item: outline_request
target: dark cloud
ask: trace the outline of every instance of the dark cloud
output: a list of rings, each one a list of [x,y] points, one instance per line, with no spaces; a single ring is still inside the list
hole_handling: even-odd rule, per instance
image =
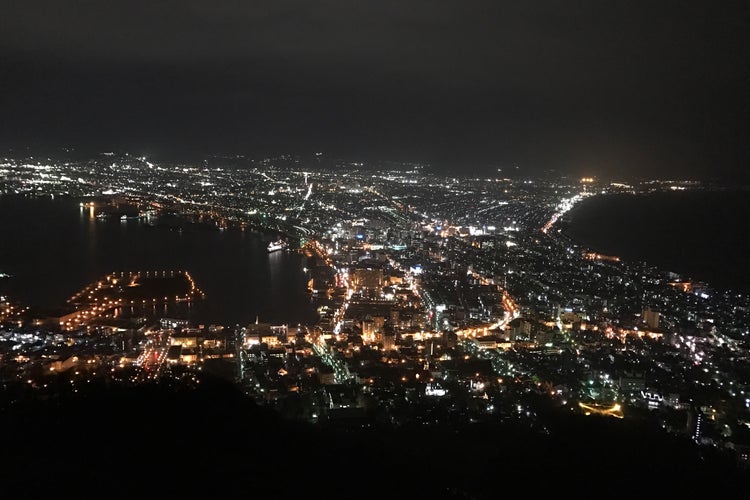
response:
[[[748,159],[748,3],[680,1],[537,1],[284,1],[123,1],[5,0],[0,19],[0,55],[4,70],[0,87],[5,118],[0,129],[5,143],[69,142],[150,149],[325,150],[366,157],[417,159],[464,168],[509,164],[590,172],[686,174],[723,171],[737,173]]]

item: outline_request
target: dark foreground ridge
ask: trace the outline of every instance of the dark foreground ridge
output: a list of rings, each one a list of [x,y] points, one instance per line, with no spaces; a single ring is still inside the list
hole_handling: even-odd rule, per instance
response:
[[[316,426],[283,420],[270,410],[257,406],[228,382],[205,377],[198,389],[187,390],[169,386],[101,387],[62,401],[38,401],[8,408],[2,415],[4,467],[3,490],[18,492],[13,498],[35,498],[51,494],[77,497],[166,496],[269,498],[523,498],[550,494],[591,498],[652,497],[655,492],[692,498],[703,492],[739,492],[748,479],[734,464],[717,457],[700,456],[690,443],[624,420],[574,416],[556,419],[548,434],[502,424],[477,424],[459,429],[420,427],[356,430]]]

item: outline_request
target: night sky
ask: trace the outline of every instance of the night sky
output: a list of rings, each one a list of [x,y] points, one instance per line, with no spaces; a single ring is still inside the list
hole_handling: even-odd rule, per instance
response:
[[[227,152],[254,155],[323,152],[356,160],[423,161],[446,171],[483,173],[518,168],[531,172],[555,169],[577,175],[676,177],[726,176],[743,179],[750,155],[750,3],[682,0],[576,1],[431,0],[323,1],[299,0],[242,1],[154,0],[2,0],[0,14],[0,146],[13,149],[70,146],[90,151],[122,150],[159,157]]]

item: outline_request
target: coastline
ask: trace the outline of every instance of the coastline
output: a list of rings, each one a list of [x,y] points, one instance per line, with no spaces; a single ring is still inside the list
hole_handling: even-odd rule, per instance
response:
[[[750,198],[746,189],[699,189],[684,191],[627,194],[623,193],[598,194],[581,201],[560,219],[561,234],[576,244],[607,255],[614,255],[626,260],[645,262],[683,277],[704,281],[714,288],[740,292],[750,292],[750,270],[745,263],[747,254],[750,250],[750,231],[745,222],[750,215]]]

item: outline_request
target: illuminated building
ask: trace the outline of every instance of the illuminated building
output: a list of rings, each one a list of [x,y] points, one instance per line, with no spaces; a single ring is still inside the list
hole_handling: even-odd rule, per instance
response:
[[[626,393],[637,393],[646,389],[646,383],[642,373],[633,373],[625,371],[620,377],[618,383],[620,390]]]
[[[361,324],[363,341],[366,343],[381,342],[382,340],[385,318],[382,316],[376,316],[366,315]]]
[[[480,349],[496,349],[498,346],[497,337],[489,335],[489,336],[476,337],[472,339],[476,346]]]
[[[528,339],[531,335],[531,329],[532,323],[522,318],[515,318],[508,323],[509,329],[508,331],[510,340],[513,340],[517,338],[523,338]]]
[[[395,333],[391,331],[392,332],[386,332],[382,335],[383,347],[384,350],[391,350],[395,348],[395,341],[396,337]]]
[[[185,348],[194,348],[201,344],[202,344],[203,338],[199,331],[188,329],[173,333],[170,337],[170,345],[180,345]]]
[[[353,277],[353,285],[359,289],[372,292],[377,291],[383,284],[383,270],[380,268],[358,268],[354,270]]]
[[[166,356],[166,361],[171,364],[177,364],[180,362],[183,346],[179,345],[173,345],[168,348]]]
[[[649,306],[645,307],[642,314],[643,320],[650,329],[655,330],[659,329],[660,315],[660,311],[653,309]]]

